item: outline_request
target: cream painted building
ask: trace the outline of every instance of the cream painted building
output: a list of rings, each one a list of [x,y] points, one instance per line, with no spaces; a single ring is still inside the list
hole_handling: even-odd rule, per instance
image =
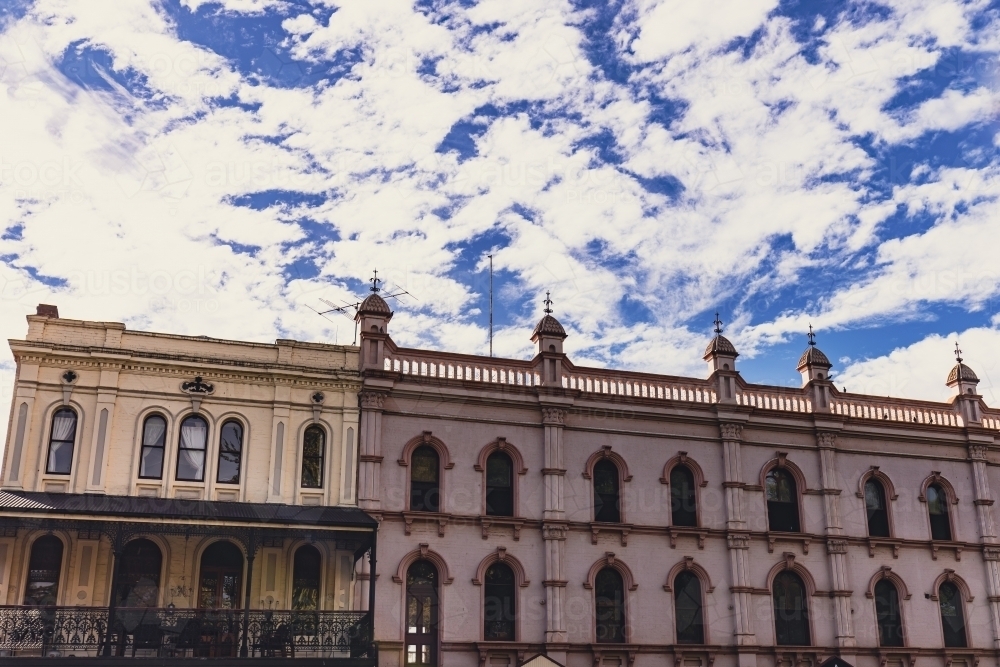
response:
[[[18,370],[0,484],[0,601],[0,651],[8,655],[150,655],[189,656],[288,655],[371,660],[370,619],[355,596],[357,560],[374,549],[375,523],[356,506],[358,380],[356,348],[282,340],[265,344],[131,331],[121,324],[61,319],[53,306],[40,306],[23,340],[10,340]]]

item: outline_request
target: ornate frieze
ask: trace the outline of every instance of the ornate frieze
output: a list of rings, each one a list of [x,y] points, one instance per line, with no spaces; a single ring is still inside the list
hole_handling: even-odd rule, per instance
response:
[[[737,441],[742,439],[742,435],[743,425],[736,423],[721,423],[720,428],[721,436],[723,440]]]

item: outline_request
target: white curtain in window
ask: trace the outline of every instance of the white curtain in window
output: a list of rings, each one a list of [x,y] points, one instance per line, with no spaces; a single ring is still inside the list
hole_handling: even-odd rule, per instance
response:
[[[149,419],[145,422],[144,437],[144,445],[151,446],[161,446],[166,426],[164,421],[160,419]]]
[[[56,415],[53,421],[52,436],[52,440],[70,440],[76,425],[76,417],[74,413],[67,412]]]
[[[181,476],[188,479],[202,480],[204,475],[205,451],[207,443],[207,425],[199,420],[189,420],[182,424],[181,433],[180,469],[185,473]]]

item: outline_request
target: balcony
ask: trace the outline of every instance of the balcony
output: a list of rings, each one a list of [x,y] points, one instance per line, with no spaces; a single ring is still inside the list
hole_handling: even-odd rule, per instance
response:
[[[358,666],[374,664],[370,613],[358,611],[320,611],[146,608],[115,608],[109,636],[109,609],[105,607],[46,607],[2,606],[0,610],[0,654],[8,664],[11,658],[101,657],[111,661],[134,658],[289,658],[352,659]]]

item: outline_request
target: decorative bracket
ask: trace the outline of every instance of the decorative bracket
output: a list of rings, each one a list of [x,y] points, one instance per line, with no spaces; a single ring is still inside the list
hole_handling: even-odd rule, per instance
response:
[[[194,381],[183,382],[180,387],[182,392],[188,394],[191,400],[193,412],[198,413],[200,408],[203,398],[214,393],[215,387],[213,384],[204,382],[202,376],[196,376]]]

